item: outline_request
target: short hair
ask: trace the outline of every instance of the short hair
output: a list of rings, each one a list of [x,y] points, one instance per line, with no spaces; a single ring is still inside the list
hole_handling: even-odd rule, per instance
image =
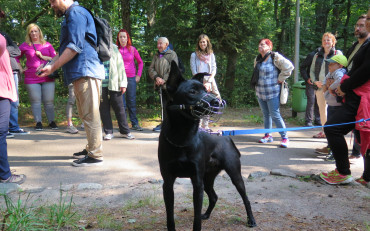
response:
[[[45,44],[47,42],[44,39],[44,37],[42,31],[38,25],[34,23],[32,23],[28,25],[26,31],[25,42],[30,45],[33,43],[30,37],[30,32],[33,27],[35,27],[39,30],[40,36],[40,42],[41,44]]]
[[[366,20],[367,18],[367,14],[363,14],[357,18],[359,19],[357,20],[364,19]]]
[[[273,44],[271,40],[266,38],[261,39],[258,43],[259,45],[261,42],[265,42],[267,46],[268,45],[272,51],[273,47]]]
[[[335,37],[332,33],[328,32],[327,32],[323,34],[322,39],[323,40],[326,35],[328,37],[332,40],[333,44],[333,48],[335,46],[337,41]]]
[[[207,46],[205,50],[205,53],[208,55],[213,53],[212,45],[209,38],[206,34],[201,34],[198,38],[196,48],[196,52],[199,53],[203,53],[203,52],[200,47],[199,44],[199,42],[203,39],[205,39],[207,42]]]
[[[156,40],[159,41],[161,41],[166,43],[169,44],[169,40],[165,37],[160,37]]]
[[[122,32],[126,33],[127,37],[127,42],[126,47],[129,51],[130,49],[130,48],[132,45],[131,39],[129,34],[125,29],[121,29],[117,34],[116,44],[118,47],[119,49],[121,46],[119,40],[119,34]]]

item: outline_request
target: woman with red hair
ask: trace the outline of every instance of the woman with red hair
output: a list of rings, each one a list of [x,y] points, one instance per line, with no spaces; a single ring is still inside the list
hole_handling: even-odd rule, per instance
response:
[[[292,71],[294,68],[293,64],[287,59],[277,52],[272,52],[273,44],[269,39],[260,39],[258,47],[259,54],[256,58],[254,64],[254,71],[251,83],[252,87],[255,88],[258,101],[262,111],[264,119],[264,129],[272,129],[272,121],[274,122],[277,128],[285,128],[285,124],[280,112],[280,92],[282,83],[290,76]],[[281,142],[280,146],[284,148],[288,147],[289,140],[286,131],[280,132],[281,138]],[[273,142],[273,138],[270,133],[266,133],[264,137],[258,141],[260,143]]]
[[[132,125],[131,129],[139,131],[143,130],[139,125],[138,120],[136,114],[136,85],[140,80],[142,72],[143,66],[143,62],[136,48],[132,44],[129,34],[125,29],[121,29],[117,35],[116,43],[122,56],[124,63],[128,83],[126,92],[123,96],[123,99],[128,109],[129,115],[130,120]],[[138,68],[136,72],[135,60],[136,60]]]

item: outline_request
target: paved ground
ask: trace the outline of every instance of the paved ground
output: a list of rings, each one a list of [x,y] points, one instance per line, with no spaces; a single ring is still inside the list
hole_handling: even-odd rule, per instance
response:
[[[115,186],[135,183],[152,179],[161,179],[157,158],[158,133],[152,132],[148,127],[142,132],[134,132],[136,139],[132,140],[116,137],[109,141],[104,141],[103,145],[104,153],[104,165],[97,167],[71,167],[72,154],[83,149],[86,143],[85,132],[81,131],[77,135],[66,134],[62,128],[57,131],[47,129],[41,132],[31,131],[31,135],[17,136],[12,139],[8,139],[8,152],[11,168],[16,170],[18,174],[22,173],[27,175],[27,181],[20,187],[25,190],[35,190],[43,188],[56,189],[63,185],[86,183],[96,183],[104,186]],[[319,131],[315,130],[306,130],[289,133],[290,145],[288,149],[278,148],[279,141],[267,144],[259,144],[255,142],[260,138],[260,134],[236,136],[232,137],[242,154],[242,173],[245,178],[252,172],[259,171],[269,171],[276,168],[289,170],[299,175],[317,174],[322,171],[334,170],[334,164],[323,160],[320,156],[314,153],[313,149],[324,147],[325,139],[310,138]],[[352,162],[351,167],[353,177],[359,177],[363,170],[363,163],[361,159]],[[223,130],[244,129],[240,128],[222,127]],[[349,145],[351,136],[347,135]],[[274,136],[278,137],[277,132]]]

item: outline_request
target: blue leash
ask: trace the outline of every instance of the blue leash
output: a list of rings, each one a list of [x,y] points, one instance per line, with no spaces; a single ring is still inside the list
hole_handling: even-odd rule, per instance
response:
[[[278,132],[289,131],[305,130],[310,129],[327,127],[336,126],[340,126],[349,124],[353,124],[358,123],[370,121],[370,118],[366,119],[362,119],[358,120],[359,121],[345,123],[328,125],[320,126],[306,127],[302,127],[282,128],[262,129],[257,129],[237,130],[232,130],[220,131],[222,132],[222,136],[233,136],[238,135],[253,134]]]

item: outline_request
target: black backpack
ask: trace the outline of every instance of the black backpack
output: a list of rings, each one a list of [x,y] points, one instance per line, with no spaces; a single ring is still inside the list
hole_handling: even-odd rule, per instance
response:
[[[106,61],[110,60],[111,55],[110,51],[112,48],[113,41],[112,40],[112,30],[107,20],[102,18],[96,17],[94,16],[90,10],[84,7],[82,8],[84,8],[90,13],[94,20],[95,25],[96,29],[97,39],[97,47],[94,43],[86,34],[85,38],[93,48],[97,51],[99,59],[103,62]],[[72,5],[72,7],[76,6],[77,5]]]

